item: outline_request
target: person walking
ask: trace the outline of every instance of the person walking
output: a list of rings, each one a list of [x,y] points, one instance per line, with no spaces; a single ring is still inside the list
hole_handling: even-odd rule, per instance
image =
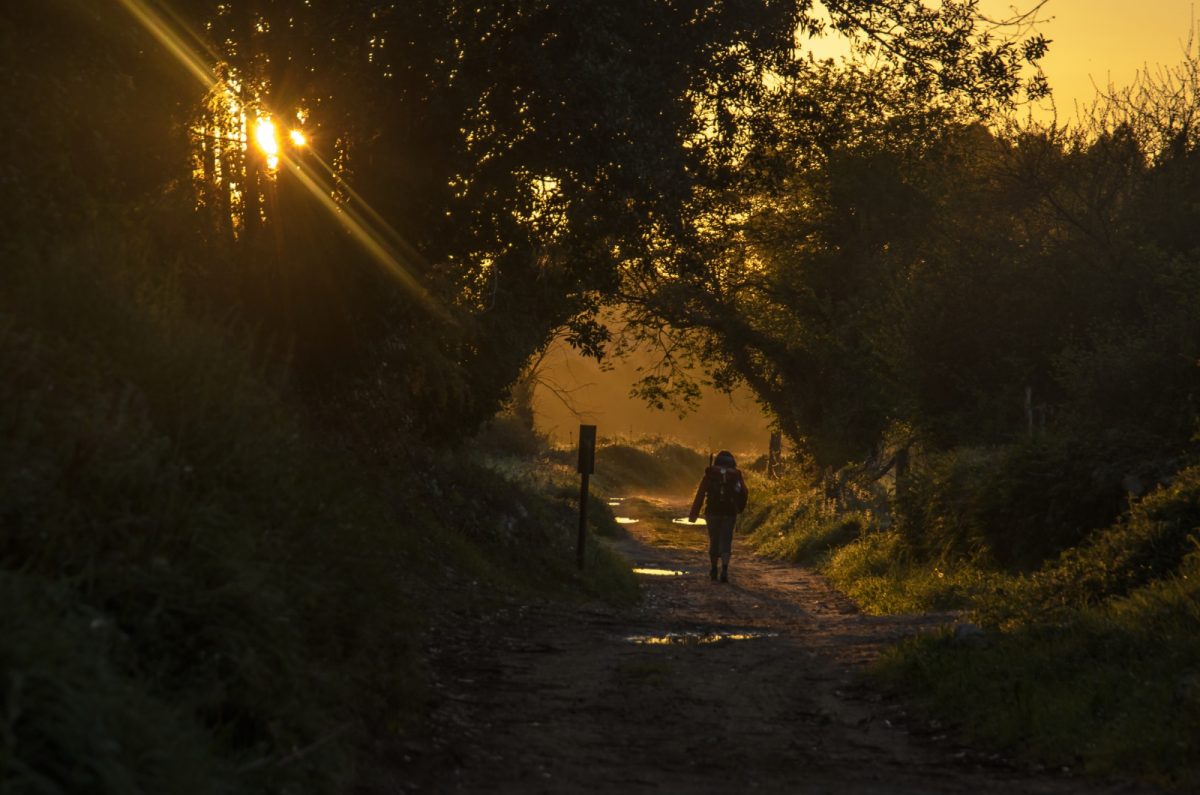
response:
[[[745,510],[748,499],[748,491],[743,477],[732,454],[724,450],[717,454],[711,466],[707,467],[699,486],[689,514],[689,522],[695,522],[703,507],[709,537],[710,577],[714,581],[718,579],[718,559],[721,563],[719,582],[727,582],[733,534],[738,514]]]

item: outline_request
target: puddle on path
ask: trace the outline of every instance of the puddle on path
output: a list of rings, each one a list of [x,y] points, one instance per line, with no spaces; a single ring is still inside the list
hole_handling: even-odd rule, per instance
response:
[[[684,632],[670,632],[660,635],[636,635],[625,637],[626,641],[639,645],[713,645],[732,642],[778,637],[779,633],[773,632],[740,631],[728,632],[712,632],[686,631]]]
[[[688,572],[677,570],[673,570],[654,568],[649,568],[639,567],[632,570],[635,574],[651,576],[683,576]]]
[[[689,521],[686,517],[672,519],[672,523],[674,524],[690,526],[701,526],[706,525],[706,521],[703,517],[699,518],[694,522]]]
[[[621,516],[616,516],[615,519],[616,523],[622,525],[630,525],[637,524],[641,521],[638,519],[629,517]]]

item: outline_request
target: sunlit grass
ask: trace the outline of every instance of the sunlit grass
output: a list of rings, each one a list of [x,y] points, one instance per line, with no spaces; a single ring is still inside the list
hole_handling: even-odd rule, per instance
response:
[[[860,608],[871,614],[918,613],[931,610],[967,609],[1014,578],[962,561],[932,562],[913,559],[904,549],[896,532],[873,530],[852,542],[831,550],[822,560],[821,569],[837,587],[853,599]]]
[[[1031,624],[985,636],[984,642],[965,646],[948,635],[915,639],[888,653],[879,669],[886,678],[918,695],[930,712],[960,723],[972,735],[1060,765],[1080,766],[1095,773],[1143,776],[1185,792],[1200,784],[1200,648],[1200,562],[1194,557],[1181,572],[1104,606],[1082,610],[1056,625]]]
[[[817,491],[786,484],[769,485],[748,518],[754,544],[765,554],[814,565],[864,610],[876,614],[918,613],[962,608],[965,619],[983,624],[983,635],[958,641],[950,631],[905,642],[887,653],[878,672],[922,702],[928,714],[956,723],[979,740],[1049,763],[1106,774],[1138,775],[1186,791],[1200,783],[1200,553],[1196,539],[1196,495],[1200,493],[1200,470],[1184,469],[1172,481],[1135,505],[1129,516],[1030,575],[1007,574],[982,560],[960,554],[931,559],[916,552],[896,528],[883,528],[865,511],[834,513]],[[843,532],[852,521],[855,532]]]

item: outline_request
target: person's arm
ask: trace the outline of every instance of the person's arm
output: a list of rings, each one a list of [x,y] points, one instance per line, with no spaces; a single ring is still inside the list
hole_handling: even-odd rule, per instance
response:
[[[702,477],[689,514],[689,522],[694,523],[697,519],[702,506],[705,494],[705,483],[706,479]]]
[[[749,491],[744,478],[740,470],[738,470],[738,474],[741,490],[740,506],[738,512],[739,513],[743,512],[748,504]]]

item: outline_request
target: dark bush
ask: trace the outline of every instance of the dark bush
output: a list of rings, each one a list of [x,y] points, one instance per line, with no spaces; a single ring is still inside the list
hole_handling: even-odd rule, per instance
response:
[[[1030,569],[1084,538],[1091,530],[1111,524],[1125,504],[1119,465],[1103,466],[1095,463],[1113,458],[1098,442],[1051,438],[986,450],[963,449],[931,456],[904,481],[893,503],[894,521],[906,545],[921,557],[937,559],[952,556],[982,556],[1008,569]]]

